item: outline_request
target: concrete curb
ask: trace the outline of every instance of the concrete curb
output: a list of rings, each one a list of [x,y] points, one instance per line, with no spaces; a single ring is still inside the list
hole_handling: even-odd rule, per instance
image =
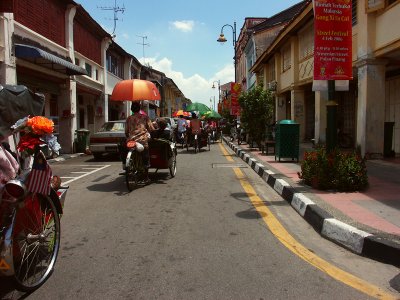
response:
[[[382,262],[396,266],[400,266],[400,245],[392,241],[376,235],[360,230],[336,219],[330,214],[316,204],[305,195],[297,192],[292,186],[283,179],[279,178],[279,174],[276,174],[254,158],[244,150],[224,138],[228,146],[244,161],[271,187],[295,209],[320,235],[360,255]]]

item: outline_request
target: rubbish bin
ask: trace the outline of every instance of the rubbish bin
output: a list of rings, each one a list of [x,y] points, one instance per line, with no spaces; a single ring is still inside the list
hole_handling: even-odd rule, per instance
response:
[[[76,130],[77,135],[76,148],[76,152],[80,153],[84,153],[89,147],[89,139],[90,131],[86,129],[78,129],[80,130]]]
[[[384,125],[384,157],[394,157],[395,155],[395,153],[392,148],[393,144],[393,134],[394,126],[395,122],[385,122]]]
[[[277,125],[276,129],[275,138],[275,161],[278,156],[279,162],[281,158],[291,158],[292,160],[296,159],[299,162],[299,148],[300,124],[297,123],[291,120],[281,120]]]

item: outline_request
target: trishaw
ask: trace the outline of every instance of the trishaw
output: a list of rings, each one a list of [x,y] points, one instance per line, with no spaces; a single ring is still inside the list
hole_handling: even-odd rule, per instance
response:
[[[116,101],[140,101],[144,100],[153,101],[159,101],[161,98],[159,91],[153,82],[145,80],[131,79],[129,80],[123,80],[117,83],[114,88],[111,96],[111,100]],[[149,142],[150,168],[163,169],[169,169],[171,177],[174,177],[176,173],[176,154],[177,154],[175,142],[160,138],[153,138]],[[131,191],[142,181],[145,173],[145,167],[143,163],[142,154],[140,152],[144,150],[143,145],[132,140],[126,141],[126,147],[128,151],[124,164],[126,183],[128,190]]]
[[[177,168],[176,165],[176,159],[177,151],[175,142],[157,138],[149,140],[150,168],[156,169],[156,173],[160,169],[168,169],[170,173],[171,177],[175,177]],[[127,143],[128,153],[125,162],[125,172],[126,184],[129,191],[131,191],[141,183],[143,183],[145,169],[144,167],[140,144],[133,141],[128,141]]]
[[[193,147],[195,152],[195,153],[200,152],[200,149],[204,147],[208,147],[209,152],[210,150],[210,143],[211,145],[210,137],[210,133],[209,133],[205,130],[201,130],[200,134],[196,131],[197,132],[193,132],[189,131],[188,136],[187,145],[186,143],[187,152],[189,149],[189,147]]]

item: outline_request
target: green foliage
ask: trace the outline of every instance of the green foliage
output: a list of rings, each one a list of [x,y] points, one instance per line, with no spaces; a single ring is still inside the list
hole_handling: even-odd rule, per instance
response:
[[[340,191],[355,191],[364,190],[368,185],[368,179],[365,160],[355,153],[344,153],[336,149],[327,154],[325,149],[321,147],[315,151],[305,152],[304,159],[301,164],[301,173],[298,174],[300,178],[304,180],[304,183],[318,189],[325,190],[330,189]]]
[[[241,121],[242,125],[256,143],[260,146],[260,142],[265,138],[267,124],[271,124],[273,120],[274,106],[274,99],[270,91],[267,91],[262,88],[262,86],[256,86],[256,87],[246,92],[241,93],[238,100],[241,108]]]

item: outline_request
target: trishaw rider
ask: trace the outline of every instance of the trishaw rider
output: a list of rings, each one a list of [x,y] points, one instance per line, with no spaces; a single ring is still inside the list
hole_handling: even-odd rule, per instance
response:
[[[196,113],[194,112],[192,112],[192,120],[190,121],[191,137],[192,140],[193,136],[193,135],[197,133],[200,136],[202,128],[202,124],[200,119],[198,119]]]
[[[184,120],[183,115],[180,115],[178,120],[177,123],[177,131],[178,135],[177,136],[177,141],[178,139],[179,141],[182,134],[182,132],[185,136],[187,128],[187,123],[185,119]]]
[[[133,114],[127,118],[126,123],[125,130],[125,134],[128,140],[133,140],[140,143],[144,146],[144,150],[141,152],[142,154],[145,172],[145,183],[150,182],[150,179],[148,175],[148,170],[150,166],[150,162],[148,141],[150,137],[150,132],[155,130],[150,119],[147,115],[140,113],[140,102],[132,102],[131,109]]]

